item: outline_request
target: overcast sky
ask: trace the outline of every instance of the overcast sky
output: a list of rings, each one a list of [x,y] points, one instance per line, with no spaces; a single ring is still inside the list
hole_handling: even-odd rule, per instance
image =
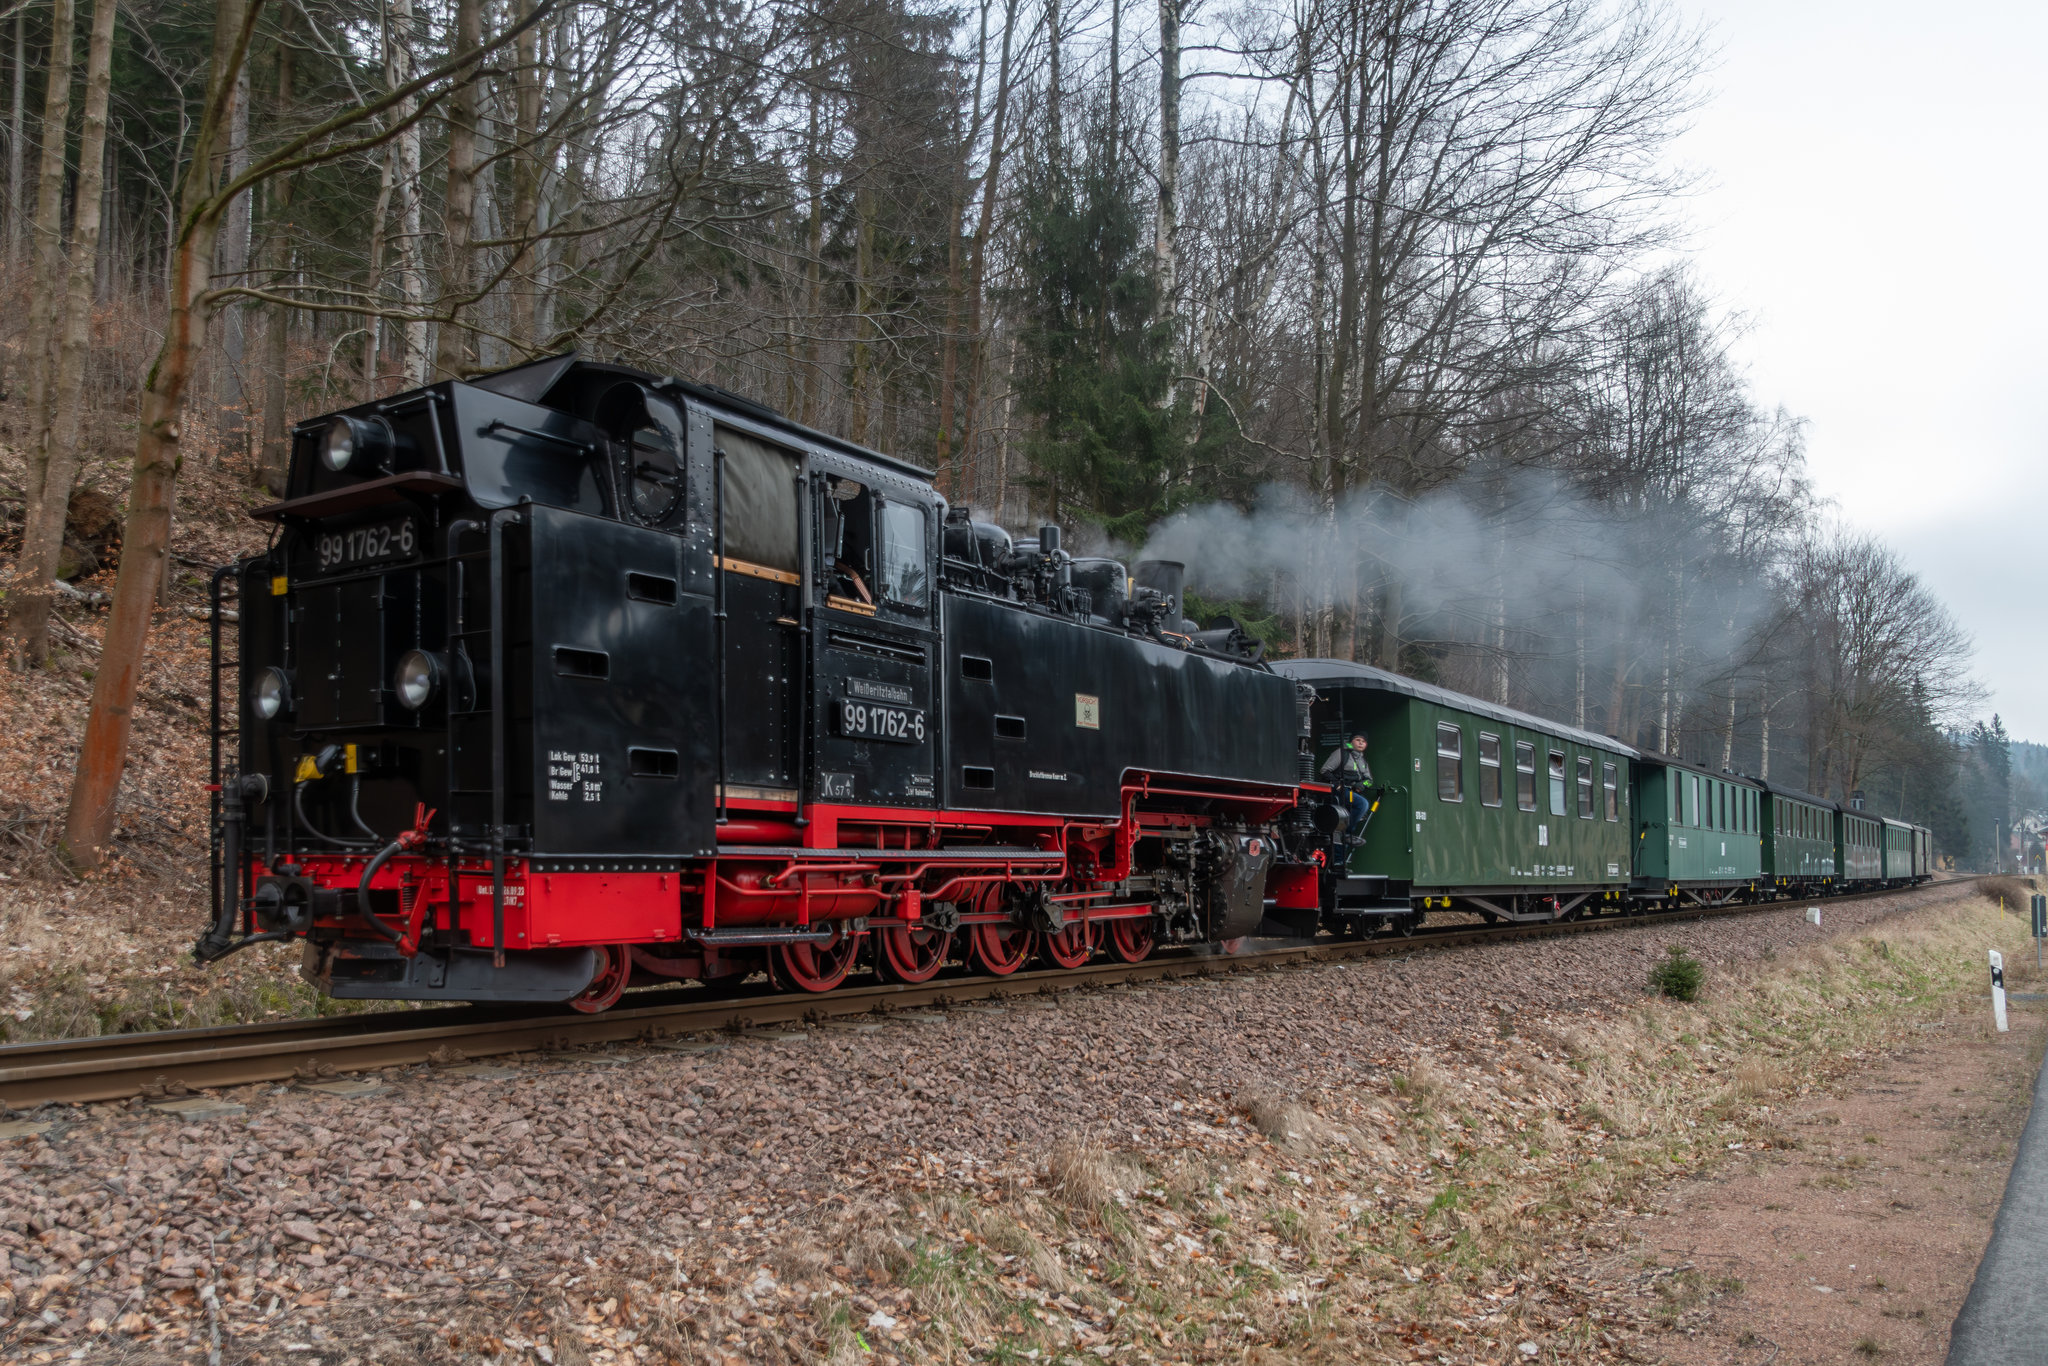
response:
[[[1701,280],[1754,326],[1742,346],[1759,399],[1806,417],[1813,480],[1852,525],[1885,536],[1975,636],[1977,672],[2016,737],[2048,741],[2048,511],[2048,233],[2048,74],[2048,6],[2038,3],[1910,4],[1892,0],[1678,0],[1710,25],[1720,53],[1708,101],[1678,151],[1705,179],[1689,210]]]

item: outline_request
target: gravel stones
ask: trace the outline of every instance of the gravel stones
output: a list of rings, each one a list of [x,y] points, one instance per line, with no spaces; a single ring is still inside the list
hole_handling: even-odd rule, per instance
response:
[[[908,1191],[994,1192],[1042,1177],[1048,1152],[1063,1141],[1154,1149],[1256,1145],[1282,1167],[1293,1162],[1241,1118],[1255,1102],[1285,1145],[1308,1119],[1258,1098],[1303,1095],[1393,1073],[1431,1086],[1428,1055],[1454,1047],[1480,1059],[1518,1019],[1598,1014],[1641,999],[1646,968],[1673,942],[1688,947],[1714,973],[1859,930],[1891,912],[1958,894],[1939,887],[1831,908],[1825,931],[1803,923],[1800,904],[1768,914],[1276,971],[1219,972],[1179,989],[1130,986],[1068,994],[1057,1009],[952,1010],[927,1023],[803,1031],[801,1047],[737,1036],[712,1053],[651,1048],[620,1054],[630,1066],[588,1067],[589,1060],[386,1072],[384,1093],[352,1100],[253,1088],[169,1113],[109,1105],[76,1110],[69,1125],[0,1144],[0,1356],[131,1344],[171,1353],[203,1341],[211,1314],[242,1355],[309,1343],[314,1359],[453,1359],[469,1352],[556,1361],[672,1341],[675,1356],[777,1359],[813,1350],[812,1298],[855,1288],[862,1269],[903,1255],[860,1239]],[[553,1318],[569,1302],[585,1306],[575,1325]],[[908,1311],[893,1301],[870,1307],[900,1321]]]

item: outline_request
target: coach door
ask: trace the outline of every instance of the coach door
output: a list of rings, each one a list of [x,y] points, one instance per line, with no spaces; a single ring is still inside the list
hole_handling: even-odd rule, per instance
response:
[[[940,715],[931,691],[937,640],[933,574],[937,517],[927,490],[850,461],[841,471],[814,466],[813,505],[817,530],[812,628],[816,672],[812,692],[816,769],[812,796],[818,801],[855,806],[930,808],[936,801],[935,770]]]

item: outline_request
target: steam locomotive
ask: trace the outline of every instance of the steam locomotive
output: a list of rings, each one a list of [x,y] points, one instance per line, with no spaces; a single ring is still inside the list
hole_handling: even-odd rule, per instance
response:
[[[554,1003],[602,1012],[635,983],[735,981],[763,970],[785,989],[829,991],[857,970],[919,983],[959,958],[981,973],[1149,956],[1161,944],[1227,944],[1259,931],[1411,929],[1439,905],[1518,920],[1576,915],[1589,905],[1773,894],[1762,870],[1639,868],[1633,800],[1648,755],[1483,704],[1333,660],[1271,663],[1236,623],[1185,618],[1181,564],[1073,556],[1050,524],[1021,539],[946,502],[922,469],[803,426],[729,391],[568,354],[343,410],[296,427],[285,498],[253,514],[276,528],[270,547],[214,576],[213,917],[193,951],[203,963],[261,941],[300,940],[303,975],[334,997]],[[1520,801],[1522,752],[1550,751],[1552,803],[1562,815],[1565,765],[1624,765],[1628,816],[1554,816]],[[1450,832],[1448,773],[1474,768],[1473,813],[1499,802],[1503,742],[1516,754],[1517,806],[1477,860],[1435,857],[1431,830]],[[1384,812],[1360,832],[1314,777],[1317,758],[1353,728],[1372,735]]]

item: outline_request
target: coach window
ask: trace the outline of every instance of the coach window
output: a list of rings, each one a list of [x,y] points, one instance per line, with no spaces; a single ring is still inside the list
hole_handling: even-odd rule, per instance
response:
[[[1566,755],[1561,751],[1550,751],[1548,758],[1550,797],[1550,814],[1560,816],[1566,814]]]
[[[1498,807],[1502,804],[1501,745],[1498,735],[1481,733],[1478,738],[1480,797],[1483,807]]]
[[[1690,823],[1695,829],[1702,825],[1701,808],[1702,780],[1696,775],[1687,775],[1686,779],[1688,790],[1687,801]]]
[[[913,505],[884,500],[880,515],[880,587],[883,598],[891,605],[918,612],[925,610],[927,598],[927,524],[924,509]]]
[[[1602,782],[1605,820],[1613,823],[1619,819],[1619,790],[1617,765],[1611,761],[1602,764]]]
[[[1593,773],[1593,760],[1589,757],[1581,756],[1576,759],[1577,810],[1579,818],[1589,820],[1595,818],[1596,811],[1595,807]]]
[[[1518,809],[1525,812],[1533,812],[1537,809],[1536,786],[1536,751],[1533,744],[1518,741],[1515,745],[1517,797]]]
[[[1440,723],[1437,728],[1437,779],[1439,800],[1447,802],[1462,802],[1462,730],[1454,725]]]

